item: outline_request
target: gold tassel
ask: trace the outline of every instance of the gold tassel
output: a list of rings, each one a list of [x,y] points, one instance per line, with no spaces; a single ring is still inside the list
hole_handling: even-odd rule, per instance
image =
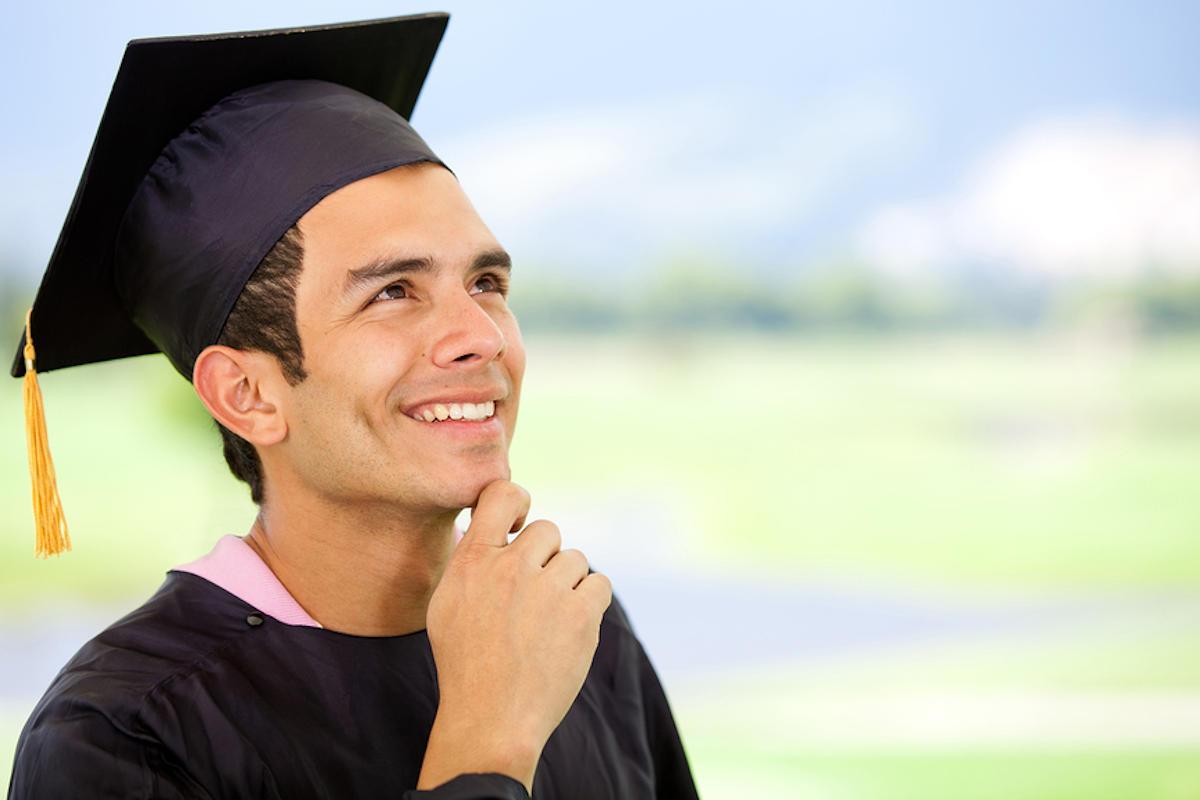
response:
[[[42,396],[36,375],[35,362],[36,356],[31,336],[30,321],[32,308],[26,313],[24,355],[26,372],[24,376],[23,389],[29,463],[32,487],[33,511],[36,530],[36,556],[44,558],[71,549],[70,537],[57,488],[54,468],[48,442]]]

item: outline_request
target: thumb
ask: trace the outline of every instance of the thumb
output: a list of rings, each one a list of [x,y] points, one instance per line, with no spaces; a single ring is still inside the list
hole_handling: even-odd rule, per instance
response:
[[[531,499],[528,491],[511,481],[500,479],[485,485],[472,509],[470,523],[458,546],[462,546],[473,542],[499,547],[508,545],[508,534],[520,530],[529,511]]]

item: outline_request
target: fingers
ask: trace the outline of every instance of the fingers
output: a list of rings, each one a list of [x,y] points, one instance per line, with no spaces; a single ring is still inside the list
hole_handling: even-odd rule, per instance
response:
[[[561,534],[556,524],[546,520],[536,520],[525,527],[512,543],[513,552],[528,561],[540,567],[545,566],[558,552],[561,546]]]
[[[612,597],[611,583],[605,575],[596,572],[588,573],[589,565],[583,553],[576,549],[561,550],[561,534],[556,524],[546,520],[537,520],[522,528],[530,508],[531,497],[525,489],[507,480],[495,480],[483,488],[472,510],[470,523],[458,546],[475,543],[512,548],[512,554],[545,569],[550,579],[569,585],[588,603],[594,615],[599,618],[610,605]],[[508,545],[508,533],[521,531],[512,544]]]
[[[575,589],[578,594],[586,599],[591,605],[593,612],[599,618],[610,605],[612,597],[612,588],[610,580],[600,572],[593,572],[585,576]]]
[[[557,583],[561,587],[572,589],[573,598],[581,602],[585,609],[586,618],[589,622],[589,628],[595,633],[612,599],[612,589],[610,580],[604,574],[589,571],[588,561],[584,554],[576,549],[567,549],[557,553],[548,561],[541,573],[542,578]]]
[[[566,549],[554,554],[545,565],[543,575],[548,579],[574,589],[588,573],[588,561],[585,555],[577,549]]]
[[[474,542],[502,547],[508,545],[507,534],[520,529],[529,510],[531,501],[530,494],[517,484],[501,479],[489,483],[481,492],[471,513],[471,522],[458,546]]]

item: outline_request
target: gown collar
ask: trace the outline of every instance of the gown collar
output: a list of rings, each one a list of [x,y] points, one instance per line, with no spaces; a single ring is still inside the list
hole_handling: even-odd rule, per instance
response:
[[[173,571],[187,572],[205,579],[266,614],[286,624],[313,627],[323,627],[304,610],[252,548],[239,536],[228,534],[221,537],[208,554],[194,561],[174,567]]]
[[[199,559],[174,567],[173,571],[186,572],[204,578],[262,612],[288,625],[322,627],[293,597],[257,553],[239,536],[228,534],[221,537],[211,551]],[[465,533],[455,525],[455,542],[459,541]]]

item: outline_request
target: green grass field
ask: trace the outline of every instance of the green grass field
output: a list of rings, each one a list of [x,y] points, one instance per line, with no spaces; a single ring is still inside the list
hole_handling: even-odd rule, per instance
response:
[[[736,744],[725,743],[711,751],[694,748],[689,755],[701,765],[694,771],[706,797],[747,798],[787,798],[794,800],[1116,800],[1192,800],[1200,795],[1200,762],[1195,751],[1129,752],[1083,752],[975,751],[807,753],[793,757],[737,748]],[[732,770],[723,768],[728,761],[737,764]]]
[[[1200,339],[1128,341],[1033,333],[1026,337],[792,340],[758,337],[691,339],[531,338],[512,476],[533,492],[571,491],[600,497],[632,486],[683,500],[696,527],[682,535],[691,559],[728,570],[804,581],[807,576],[850,574],[955,592],[1039,593],[1193,591],[1200,576],[1200,503],[1195,490],[1200,437]],[[188,387],[159,356],[42,375],[49,431],[75,551],[57,560],[34,561],[19,381],[0,387],[1,478],[0,605],[12,614],[62,601],[141,597],[157,588],[166,566],[203,554],[219,534],[244,532],[254,513],[245,492],[224,470],[218,439]],[[1022,744],[946,747],[819,746],[771,720],[774,701],[802,708],[819,675],[784,667],[768,702],[731,680],[715,703],[701,685],[671,694],[704,797],[899,798],[1055,798],[1200,798],[1200,747],[1160,745],[1103,749]],[[952,650],[932,660],[881,660],[825,675],[832,693],[952,687],[986,695],[999,691],[1175,692],[1200,695],[1200,629],[1182,617],[1157,630],[1105,626],[1062,639],[1001,648]],[[4,771],[24,710],[4,714],[0,766]],[[728,721],[739,714],[772,732],[769,748]]]
[[[689,497],[702,524],[695,545],[716,562],[736,561],[791,574],[811,568],[849,569],[966,585],[993,582],[1047,587],[1192,584],[1200,573],[1200,505],[1194,495],[1196,458],[1200,453],[1200,340],[1137,346],[1100,345],[1083,339],[1022,339],[791,342],[757,339],[670,341],[620,347],[566,341],[536,348],[530,360],[530,392],[514,448],[515,467],[532,486],[567,481],[585,486],[601,482],[670,484]]]

